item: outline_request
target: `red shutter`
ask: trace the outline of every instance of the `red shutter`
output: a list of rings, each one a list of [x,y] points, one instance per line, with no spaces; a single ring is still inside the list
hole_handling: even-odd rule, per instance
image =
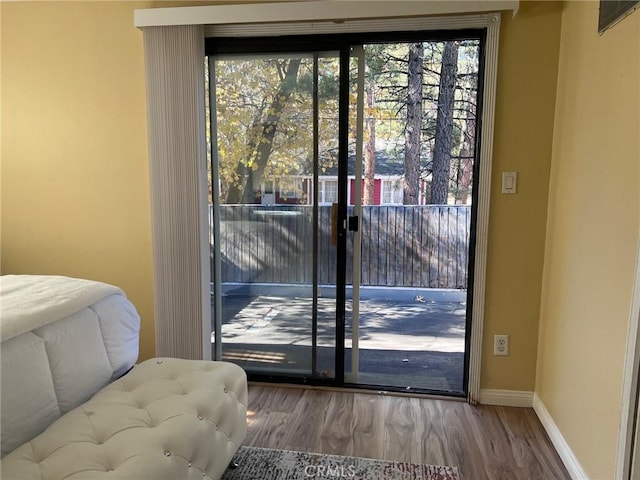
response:
[[[381,180],[379,179],[375,179],[374,182],[374,205],[380,205],[381,203]]]

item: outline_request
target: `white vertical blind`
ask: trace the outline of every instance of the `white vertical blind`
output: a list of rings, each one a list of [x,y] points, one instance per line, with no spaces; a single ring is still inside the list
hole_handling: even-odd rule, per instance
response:
[[[474,272],[472,319],[470,343],[468,399],[470,403],[475,404],[480,402],[482,346],[484,338],[483,334],[485,301],[487,258],[493,149],[495,105],[500,24],[501,18],[500,14],[489,14],[487,18],[487,34],[485,48],[485,71],[483,83],[482,122],[479,157],[480,163],[479,173]]]
[[[148,131],[155,290],[156,355],[193,359],[210,358],[210,314],[208,252],[207,224],[204,66],[204,26],[183,26],[149,27],[143,29],[147,88]]]

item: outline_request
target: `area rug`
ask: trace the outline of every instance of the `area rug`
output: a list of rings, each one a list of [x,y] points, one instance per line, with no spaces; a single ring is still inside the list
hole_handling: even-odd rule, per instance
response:
[[[227,469],[221,480],[281,480],[326,479],[383,480],[459,480],[458,472],[455,467],[384,461],[356,457],[352,457],[250,447],[240,447],[233,460],[240,465],[235,469]]]

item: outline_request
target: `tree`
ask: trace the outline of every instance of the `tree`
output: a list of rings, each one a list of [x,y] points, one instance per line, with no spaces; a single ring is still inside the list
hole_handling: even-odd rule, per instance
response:
[[[458,200],[463,191],[469,191],[473,167],[473,152],[475,144],[475,95],[477,91],[477,59],[478,43],[475,39],[456,42],[424,42],[420,44],[389,44],[381,54],[385,59],[386,65],[378,89],[382,93],[376,100],[379,105],[394,105],[393,111],[387,110],[388,117],[403,125],[394,131],[403,135],[395,140],[402,143],[401,154],[404,160],[403,204],[418,204],[423,194],[429,202],[447,203],[449,192],[453,192]],[[435,186],[441,185],[440,198],[430,196],[435,176]],[[381,143],[393,143],[389,137],[391,130],[385,130]],[[464,71],[457,80],[457,72],[461,67]],[[463,46],[463,53],[459,54],[459,46]],[[393,152],[388,152],[390,159],[394,157]]]
[[[454,124],[458,126],[459,134],[458,147],[452,149],[453,159],[458,161],[451,163],[454,168],[452,186],[456,204],[467,204],[472,184],[476,142],[476,121],[477,107],[476,103],[478,87],[478,50],[475,42],[462,41],[458,54],[458,75],[456,91],[456,105],[454,109]]]
[[[419,192],[421,148],[422,114],[422,103],[423,65],[424,47],[422,42],[409,45],[408,60],[408,87],[406,101],[406,116],[404,162],[405,170],[403,192],[403,205],[419,205]]]
[[[373,205],[375,202],[374,196],[375,188],[375,172],[376,150],[376,137],[375,99],[375,81],[370,77],[366,83],[365,93],[366,105],[366,137],[364,161],[364,182],[363,205]]]
[[[418,204],[423,195],[433,203],[446,203],[450,192],[458,202],[465,202],[471,181],[475,143],[475,102],[477,87],[479,42],[475,39],[453,42],[385,43],[365,45],[365,135],[363,204],[373,204],[377,157],[385,156],[385,171],[404,172],[403,204]],[[311,58],[241,56],[215,60],[217,137],[220,183],[220,199],[225,203],[254,203],[258,201],[265,178],[282,184],[287,178],[309,176],[313,170],[312,92],[315,82]],[[319,175],[334,171],[337,164],[337,151],[339,63],[336,57],[320,57],[318,66],[319,118]],[[355,126],[355,108],[349,112],[351,127]],[[351,101],[355,102],[355,87],[351,84]],[[419,191],[426,184],[426,192]]]
[[[248,157],[243,161],[238,162],[236,169],[236,178],[241,179],[246,176],[246,181],[234,182],[229,188],[226,203],[253,203],[257,191],[259,193],[263,175],[273,148],[273,142],[285,107],[295,89],[300,65],[300,59],[292,58],[284,69],[284,75],[278,89],[266,111],[266,118],[261,119],[259,114],[255,116],[251,131],[259,133],[255,136],[250,136],[248,140]]]
[[[306,202],[309,190],[296,181],[290,181],[292,177],[309,176],[313,170],[313,114],[314,62],[312,58],[284,58],[241,56],[216,60],[216,117],[220,186],[220,202],[225,203],[259,203],[265,179],[276,182],[279,187],[296,191],[301,201]],[[335,57],[320,57],[318,61],[319,131],[320,175],[336,166],[337,154],[339,63]]]
[[[376,162],[376,124],[380,120],[382,112],[377,106],[376,99],[380,84],[381,76],[385,71],[386,66],[386,61],[384,53],[389,47],[384,44],[371,44],[365,46],[365,125],[364,174],[364,188],[362,201],[363,205],[371,205],[375,204],[375,184]]]
[[[466,204],[471,186],[472,182],[473,168],[473,162],[475,147],[475,135],[476,123],[474,110],[474,114],[469,116],[462,124],[462,129],[461,131],[462,139],[456,172],[456,177],[455,182],[456,186],[455,191],[455,200],[457,204]],[[472,107],[475,109],[475,105]]]
[[[454,102],[457,76],[458,52],[459,43],[455,41],[447,41],[444,45],[440,75],[438,95],[438,109],[437,113],[433,159],[431,193],[430,204],[446,204],[448,199],[450,176]]]

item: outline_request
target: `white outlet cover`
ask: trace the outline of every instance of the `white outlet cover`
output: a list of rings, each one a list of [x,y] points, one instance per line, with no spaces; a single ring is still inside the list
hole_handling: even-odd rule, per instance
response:
[[[499,356],[509,356],[509,335],[494,335],[494,355]]]

